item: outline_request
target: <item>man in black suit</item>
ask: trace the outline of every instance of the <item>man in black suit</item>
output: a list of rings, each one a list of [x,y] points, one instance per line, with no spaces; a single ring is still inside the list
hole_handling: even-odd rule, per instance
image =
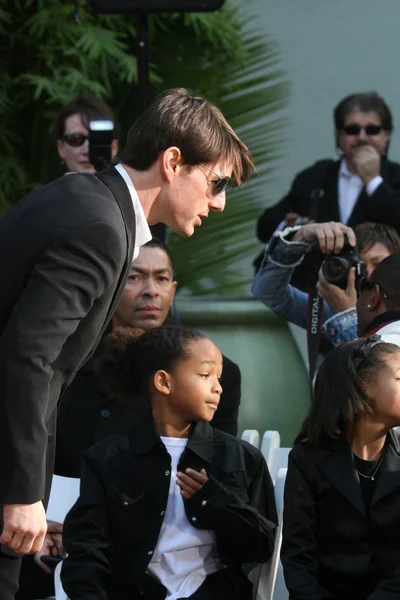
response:
[[[68,477],[80,477],[81,458],[84,451],[99,440],[132,428],[143,417],[143,413],[150,408],[146,399],[136,395],[127,399],[114,397],[109,394],[96,371],[96,361],[102,350],[102,342],[98,350],[79,372],[63,395],[58,414],[55,473]],[[138,257],[132,263],[129,276],[112,319],[112,327],[133,327],[145,330],[163,325],[168,319],[168,314],[172,306],[177,284],[174,280],[172,259],[165,244],[155,238],[141,247]],[[62,530],[62,524],[51,523],[42,549],[33,556],[24,557],[17,600],[27,600],[54,595],[53,578],[49,576],[50,569],[40,561],[41,556],[49,555],[60,541],[53,532]],[[221,385],[223,389],[218,409],[211,423],[216,428],[236,436],[238,427],[238,415],[241,393],[241,375],[239,367],[224,355]]]
[[[337,147],[342,154],[341,159],[336,161],[328,159],[320,160],[297,175],[288,194],[276,205],[265,210],[258,220],[257,235],[261,241],[268,242],[277,227],[281,227],[304,223],[310,220],[321,222],[335,221],[351,226],[368,221],[392,225],[400,234],[400,165],[387,159],[387,152],[393,125],[391,112],[384,100],[375,93],[356,93],[341,100],[334,110],[334,122]],[[255,267],[260,267],[260,262],[256,258]]]
[[[0,599],[14,599],[20,563],[14,552],[21,554],[38,551],[42,546],[46,528],[45,509],[54,461],[54,437],[57,403],[67,386],[94,350],[114,311],[138,247],[150,239],[148,224],[162,222],[181,235],[190,236],[210,210],[223,211],[225,203],[225,191],[232,175],[239,184],[251,175],[252,165],[250,154],[217,109],[203,99],[192,97],[186,90],[176,89],[162,94],[137,121],[128,134],[126,146],[120,157],[121,163],[98,174],[70,174],[30,194],[13,207],[0,222],[0,277],[2,284],[0,299],[0,499],[3,524],[0,540]]]

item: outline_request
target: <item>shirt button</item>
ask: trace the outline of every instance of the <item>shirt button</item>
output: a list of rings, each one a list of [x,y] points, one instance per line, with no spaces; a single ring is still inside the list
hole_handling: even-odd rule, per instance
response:
[[[160,513],[162,517],[165,513],[164,509],[163,511],[160,512],[162,513]]]
[[[191,520],[192,522],[196,522],[197,520],[197,518],[196,517],[192,517]]]
[[[166,470],[165,473],[166,476],[169,476],[170,475],[170,471],[168,470]]]
[[[204,499],[201,503],[202,506],[205,506],[207,503],[206,499],[205,501]]]
[[[148,550],[148,555],[152,555],[153,553],[154,552],[150,550],[149,552]]]
[[[110,410],[108,409],[102,409],[100,412],[100,414],[102,418],[106,418],[110,416]]]
[[[126,506],[128,506],[129,503],[126,501],[125,501],[122,503]]]

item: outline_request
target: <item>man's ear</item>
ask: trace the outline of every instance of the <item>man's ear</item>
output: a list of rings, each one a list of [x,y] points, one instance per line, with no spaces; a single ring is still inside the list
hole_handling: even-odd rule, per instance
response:
[[[385,143],[384,155],[387,155],[388,153],[391,140],[391,133],[387,132],[389,133],[386,134]]]
[[[168,182],[172,182],[182,167],[182,157],[180,149],[177,147],[173,146],[168,148],[162,153],[161,158],[163,175],[167,180]]]
[[[340,130],[336,129],[334,131],[336,147],[340,150],[343,151],[341,147],[340,146]]]
[[[177,281],[173,281],[172,284],[172,289],[171,302],[170,306],[172,306],[174,299],[174,298],[176,291],[177,285]]]
[[[153,381],[154,386],[157,391],[165,395],[169,395],[171,391],[171,387],[170,374],[163,370],[159,370],[154,374]]]
[[[111,155],[114,159],[117,154],[119,149],[119,142],[117,138],[113,139],[111,147]]]

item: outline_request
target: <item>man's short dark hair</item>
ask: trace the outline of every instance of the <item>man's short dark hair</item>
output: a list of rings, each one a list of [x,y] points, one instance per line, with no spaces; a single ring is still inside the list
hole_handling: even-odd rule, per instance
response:
[[[151,167],[163,151],[173,146],[180,148],[183,163],[189,167],[195,166],[201,163],[216,164],[220,159],[232,161],[233,174],[237,184],[241,184],[253,174],[253,164],[249,150],[229,125],[219,109],[203,98],[192,96],[186,89],[176,88],[161,94],[137,120],[128,133],[126,145],[119,157],[122,162],[139,171],[143,171]]]
[[[76,96],[67,104],[61,108],[56,118],[54,126],[55,133],[58,140],[62,140],[65,133],[65,122],[67,118],[75,114],[79,114],[84,125],[88,128],[90,119],[108,119],[114,121],[114,137],[117,137],[117,126],[114,114],[110,107],[102,100],[90,94],[83,93]]]
[[[341,100],[335,108],[334,111],[334,121],[336,129],[339,130],[343,129],[346,116],[352,112],[358,111],[363,112],[375,112],[380,116],[383,129],[391,132],[393,129],[393,123],[392,114],[386,102],[376,92],[372,91],[370,92],[356,93],[348,96]]]
[[[164,242],[159,239],[155,237],[153,237],[153,238],[141,247],[146,248],[158,248],[164,251],[168,257],[172,269],[173,271],[173,263],[171,254],[167,246]]]
[[[390,254],[400,253],[400,237],[396,230],[390,226],[379,223],[366,222],[356,226],[354,229],[357,245],[358,252],[364,252],[368,250],[375,244],[379,243],[385,246],[388,250]]]

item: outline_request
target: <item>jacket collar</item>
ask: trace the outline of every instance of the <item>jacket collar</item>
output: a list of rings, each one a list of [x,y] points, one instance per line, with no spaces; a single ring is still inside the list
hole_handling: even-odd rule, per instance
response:
[[[366,518],[366,514],[358,474],[354,466],[354,462],[351,449],[347,442],[343,441],[334,451],[329,453],[328,455],[319,466],[320,471],[341,494]],[[388,432],[387,439],[387,447],[380,471],[379,479],[377,479],[375,492],[371,504],[371,508],[377,502],[400,487],[400,433],[395,429]]]
[[[389,431],[387,438],[387,448],[381,468],[381,472],[377,484],[375,492],[373,496],[371,506],[398,488],[400,488],[400,450],[399,435],[397,428]]]
[[[131,196],[128,187],[123,178],[112,165],[101,171],[95,174],[101,180],[104,185],[109,188],[115,198],[123,216],[127,230],[128,246],[128,255],[130,254],[132,243],[135,238],[135,233],[136,225],[135,214]]]
[[[381,328],[395,321],[400,321],[400,311],[392,311],[388,311],[384,313],[379,315],[368,325],[368,329],[362,333],[362,337],[368,336],[379,331]]]
[[[366,517],[365,509],[360,486],[358,475],[354,467],[353,458],[350,446],[344,442],[331,452],[319,466],[319,468],[322,473],[338,491]]]
[[[153,447],[161,443],[160,437],[156,430],[150,409],[144,413],[142,418],[135,427],[130,430],[128,434],[131,455],[139,456],[145,454],[151,451]],[[213,432],[212,427],[206,422],[201,421],[193,424],[192,432],[188,440],[187,449],[189,449],[202,459],[210,463],[212,456]]]

